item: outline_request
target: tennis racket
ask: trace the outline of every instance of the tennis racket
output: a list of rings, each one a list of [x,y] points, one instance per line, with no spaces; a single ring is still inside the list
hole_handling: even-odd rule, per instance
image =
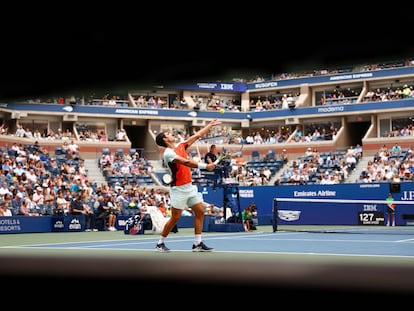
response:
[[[228,155],[226,154],[220,154],[214,162],[213,162],[216,166],[221,164],[223,160],[228,158]]]

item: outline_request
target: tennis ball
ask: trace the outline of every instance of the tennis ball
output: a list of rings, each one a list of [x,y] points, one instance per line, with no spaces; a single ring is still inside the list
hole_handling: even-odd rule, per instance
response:
[[[222,108],[218,111],[222,114],[226,113],[225,112],[225,110],[226,109]]]

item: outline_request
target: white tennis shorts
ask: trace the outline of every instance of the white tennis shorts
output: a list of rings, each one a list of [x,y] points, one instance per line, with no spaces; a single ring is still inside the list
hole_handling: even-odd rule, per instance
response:
[[[171,187],[170,191],[170,195],[171,203],[172,207],[179,209],[184,209],[186,206],[191,208],[195,204],[203,202],[203,196],[198,190],[197,186],[196,186],[191,183],[180,186],[175,186]]]

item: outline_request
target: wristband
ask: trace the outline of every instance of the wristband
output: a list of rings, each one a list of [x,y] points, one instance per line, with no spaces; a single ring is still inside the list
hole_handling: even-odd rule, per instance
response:
[[[207,163],[203,163],[199,162],[197,165],[199,169],[206,169],[207,167]]]

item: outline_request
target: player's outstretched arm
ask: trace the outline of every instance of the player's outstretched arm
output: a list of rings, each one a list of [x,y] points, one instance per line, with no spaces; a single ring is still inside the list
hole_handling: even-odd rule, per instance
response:
[[[209,163],[209,164],[202,162],[198,162],[192,159],[188,159],[180,156],[178,156],[174,158],[174,163],[178,163],[192,168],[207,169],[205,170],[211,171],[215,169],[216,165],[215,163]]]
[[[193,135],[190,137],[189,137],[187,141],[189,146],[190,146],[196,141],[202,137],[204,137],[211,129],[213,127],[217,125],[221,124],[221,121],[215,119],[210,122],[204,127],[202,128]]]

